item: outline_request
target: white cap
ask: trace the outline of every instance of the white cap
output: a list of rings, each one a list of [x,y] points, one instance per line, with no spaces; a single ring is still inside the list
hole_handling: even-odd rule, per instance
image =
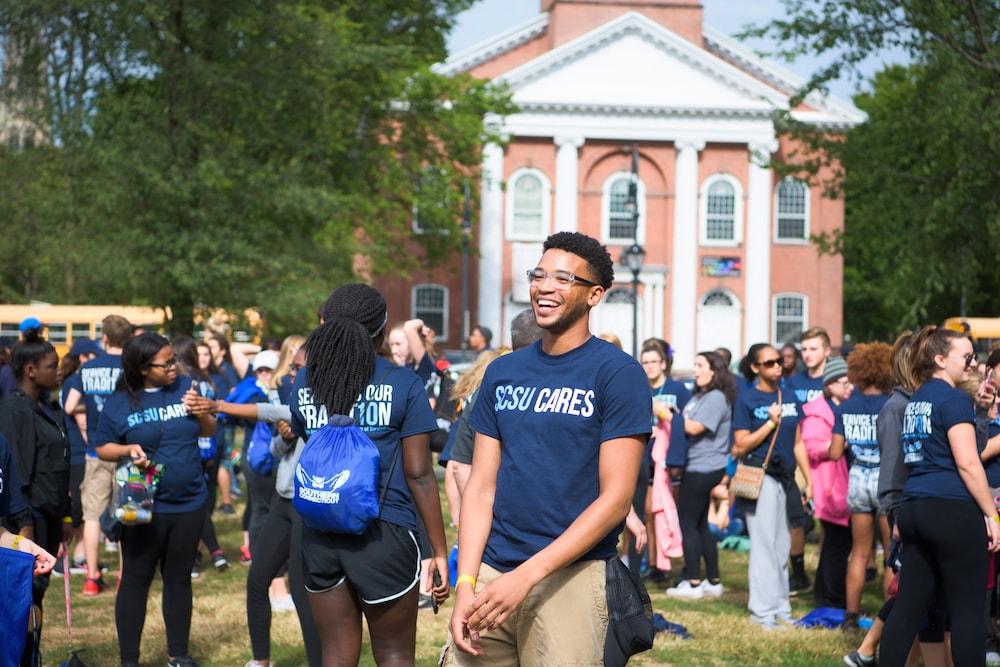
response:
[[[279,361],[278,353],[272,350],[264,350],[258,353],[257,353],[253,360],[253,370],[256,371],[265,368],[273,370],[277,368]]]

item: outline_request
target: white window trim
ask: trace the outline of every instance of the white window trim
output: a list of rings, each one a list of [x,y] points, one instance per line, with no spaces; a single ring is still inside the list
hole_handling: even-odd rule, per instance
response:
[[[628,171],[619,171],[610,175],[604,182],[602,189],[601,212],[601,237],[604,244],[625,246],[630,245],[631,241],[610,238],[610,192],[612,184],[619,178],[624,177],[631,178],[632,174]],[[641,177],[638,177],[637,202],[639,216],[637,228],[637,241],[640,245],[644,245],[646,241],[646,188]]]
[[[717,173],[706,178],[702,185],[699,195],[700,202],[699,223],[699,237],[700,245],[708,247],[737,247],[742,243],[744,220],[744,195],[742,185],[738,179],[728,173]],[[712,185],[720,181],[728,182],[733,188],[735,201],[734,210],[734,234],[732,240],[709,239],[707,235],[707,216],[708,192]]]
[[[536,168],[526,167],[517,170],[511,174],[506,183],[505,204],[505,213],[506,235],[507,240],[516,241],[544,241],[550,233],[552,210],[552,187],[549,179],[544,172]],[[525,175],[533,175],[539,178],[542,184],[542,216],[540,233],[536,234],[514,233],[514,200],[515,186],[518,179]]]
[[[731,299],[732,303],[730,307],[742,311],[742,305],[740,300],[732,290],[720,287],[713,287],[702,293],[698,300],[698,308],[699,310],[705,307],[712,307],[705,305],[705,301],[709,295],[717,292],[721,292]]]
[[[795,292],[784,292],[773,294],[771,302],[771,340],[776,346],[784,343],[777,340],[777,326],[778,322],[777,309],[777,302],[779,298],[785,298],[792,297],[801,299],[803,308],[802,329],[803,332],[809,329],[809,298],[806,294]]]
[[[435,283],[422,283],[411,286],[411,302],[410,306],[411,318],[417,318],[417,294],[420,289],[431,287],[443,291],[443,308],[442,331],[436,331],[436,340],[439,342],[448,342],[450,291],[446,285]]]
[[[773,238],[775,244],[792,245],[806,245],[810,243],[811,227],[811,189],[808,182],[804,180],[794,178],[789,176],[778,183],[775,187],[773,201]],[[787,181],[798,181],[805,187],[804,230],[804,238],[780,238],[778,234],[779,202],[779,188],[781,184]]]

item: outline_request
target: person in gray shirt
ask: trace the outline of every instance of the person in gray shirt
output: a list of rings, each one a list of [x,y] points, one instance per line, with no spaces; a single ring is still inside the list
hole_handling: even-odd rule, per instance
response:
[[[694,359],[695,393],[683,409],[684,430],[688,440],[688,457],[678,497],[678,512],[681,530],[685,565],[681,582],[666,591],[670,598],[699,599],[705,596],[720,597],[723,591],[719,570],[717,546],[708,526],[708,510],[712,488],[721,482],[725,474],[730,441],[732,406],[736,398],[736,383],[721,355],[715,352],[701,352]],[[707,579],[701,579],[700,572],[702,559],[705,563]]]

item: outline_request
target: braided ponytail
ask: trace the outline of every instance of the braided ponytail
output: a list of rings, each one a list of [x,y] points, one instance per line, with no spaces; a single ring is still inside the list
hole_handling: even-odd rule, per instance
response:
[[[356,400],[368,383],[374,370],[375,352],[370,335],[365,326],[350,318],[334,316],[328,318],[310,334],[305,343],[308,382],[317,402],[324,404],[329,414],[349,415]]]

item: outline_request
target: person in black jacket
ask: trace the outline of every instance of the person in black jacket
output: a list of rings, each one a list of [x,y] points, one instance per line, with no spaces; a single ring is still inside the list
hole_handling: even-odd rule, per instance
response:
[[[63,537],[63,518],[69,512],[69,443],[63,427],[62,415],[47,402],[48,392],[58,387],[58,356],[53,346],[41,337],[37,328],[25,332],[24,339],[14,347],[11,363],[18,385],[11,394],[0,401],[0,432],[11,445],[21,485],[20,490],[25,509],[13,517],[13,524],[21,535],[36,542],[46,552],[56,554]],[[48,584],[48,574],[34,578],[33,586],[34,603],[40,607]],[[30,645],[21,664],[30,664]]]

